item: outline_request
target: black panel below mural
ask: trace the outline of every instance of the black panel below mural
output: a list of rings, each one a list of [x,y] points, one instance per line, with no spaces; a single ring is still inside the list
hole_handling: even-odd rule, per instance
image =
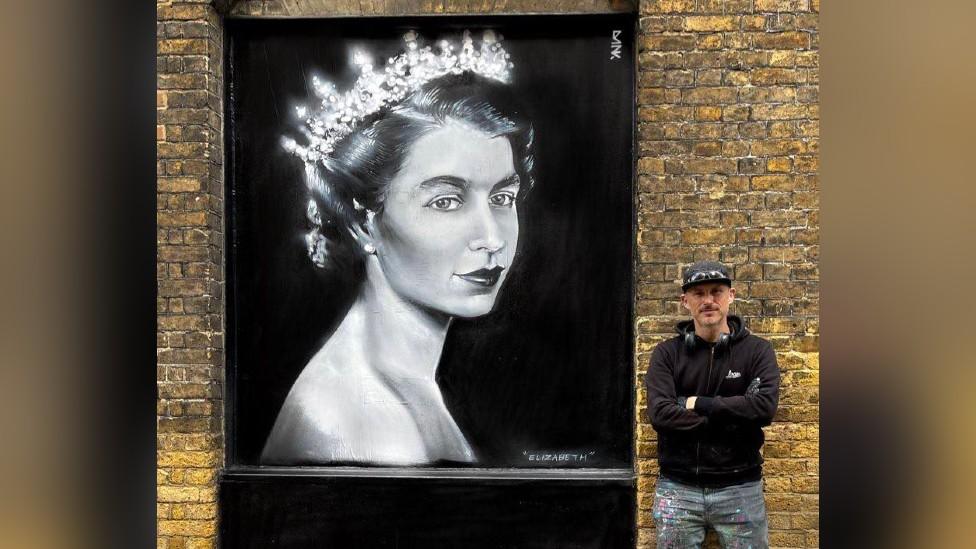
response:
[[[223,549],[266,548],[420,548],[518,548],[601,549],[632,548],[635,543],[635,491],[633,479],[584,478],[576,479],[508,478],[481,479],[461,478],[387,478],[292,476],[225,474],[220,483],[220,544]]]

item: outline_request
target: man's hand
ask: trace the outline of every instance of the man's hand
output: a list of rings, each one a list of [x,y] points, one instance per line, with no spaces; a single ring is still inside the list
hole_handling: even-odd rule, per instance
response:
[[[695,404],[695,402],[697,398],[696,396],[692,396],[687,399],[685,403],[685,407],[690,410],[694,410]]]

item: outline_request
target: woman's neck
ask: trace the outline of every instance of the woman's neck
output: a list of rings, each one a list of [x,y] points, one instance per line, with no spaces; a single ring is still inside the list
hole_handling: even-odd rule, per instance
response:
[[[351,308],[333,337],[352,338],[364,364],[375,373],[394,381],[405,380],[426,380],[433,381],[443,348],[451,318],[424,308],[405,300],[393,290],[375,258],[367,258],[366,277]]]

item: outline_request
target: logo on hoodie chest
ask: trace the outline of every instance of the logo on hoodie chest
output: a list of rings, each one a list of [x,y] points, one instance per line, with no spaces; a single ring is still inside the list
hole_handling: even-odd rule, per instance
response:
[[[741,372],[732,371],[730,370],[727,375],[725,379],[736,379],[741,378],[742,374]]]

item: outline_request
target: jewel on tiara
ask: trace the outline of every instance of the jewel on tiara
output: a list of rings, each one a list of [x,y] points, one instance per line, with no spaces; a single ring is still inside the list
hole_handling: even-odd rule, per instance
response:
[[[307,166],[326,161],[338,142],[350,134],[367,117],[399,102],[431,80],[450,74],[460,74],[467,71],[502,82],[509,82],[512,65],[509,56],[500,43],[501,37],[489,30],[483,33],[481,44],[476,47],[469,30],[463,33],[460,47],[448,40],[439,40],[436,53],[431,46],[419,46],[419,36],[413,31],[406,33],[403,38],[407,49],[389,60],[381,71],[376,71],[369,56],[362,51],[354,53],[352,61],[361,72],[352,88],[341,94],[333,83],[313,78],[313,88],[320,103],[311,109],[305,106],[296,107],[296,113],[304,122],[302,130],[309,142],[303,146],[287,136],[281,141],[285,149],[302,159]]]

